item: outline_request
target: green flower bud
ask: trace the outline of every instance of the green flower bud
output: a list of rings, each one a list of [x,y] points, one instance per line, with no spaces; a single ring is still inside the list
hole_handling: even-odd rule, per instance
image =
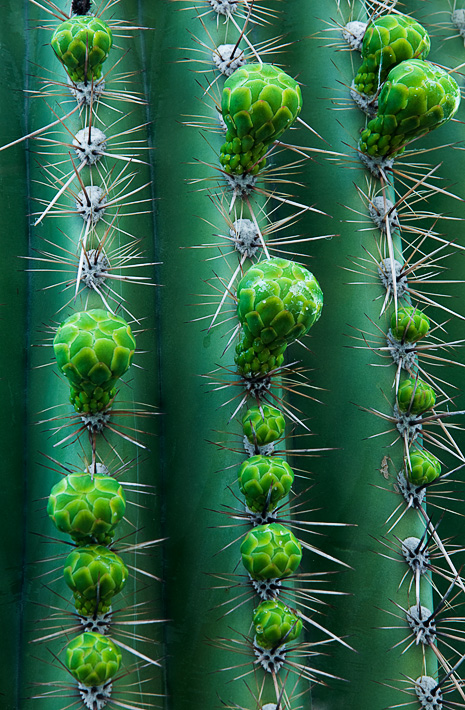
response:
[[[264,601],[254,610],[253,617],[253,622],[255,633],[255,641],[258,646],[263,649],[272,649],[286,643],[292,642],[298,638],[302,630],[302,622],[299,617],[279,600],[274,599],[272,600]]]
[[[302,556],[302,549],[300,543],[289,529],[277,523],[255,526],[245,537],[240,548],[243,564],[246,570],[254,580],[281,579],[294,573],[299,566]]]
[[[58,26],[53,35],[51,42],[52,47],[59,60],[61,61],[73,82],[86,81],[100,78],[103,64],[107,58],[112,44],[112,32],[106,23],[99,18],[89,15],[81,16],[75,15]]]
[[[118,380],[128,369],[132,361],[136,344],[130,328],[125,319],[102,309],[94,309],[73,314],[58,328],[53,342],[53,346],[58,366],[70,383],[70,399],[77,412],[95,413],[106,409],[116,393],[115,386]]]
[[[283,363],[284,359],[283,354],[288,344],[305,335],[320,317],[323,304],[323,295],[320,287],[314,276],[308,270],[294,262],[279,258],[274,258],[256,264],[249,269],[239,283],[237,290],[237,313],[242,326],[241,340],[236,347],[235,361],[242,376],[249,377],[266,374]]]
[[[395,311],[391,317],[391,331],[392,335],[396,340],[409,343],[414,343],[426,336],[430,327],[430,322],[427,316],[412,306],[398,308],[397,317]]]
[[[413,416],[419,415],[431,409],[435,406],[436,396],[434,391],[431,386],[419,378],[417,380],[409,378],[403,381],[399,386],[397,397],[398,408],[403,412],[408,412]]]
[[[117,480],[107,475],[80,473],[75,473],[63,478],[52,488],[47,505],[47,512],[57,529],[70,535],[75,542],[82,545],[97,543],[105,545],[110,544],[113,538],[115,528],[124,515],[126,507],[126,498],[122,487]]]
[[[110,609],[113,596],[122,590],[128,578],[128,570],[119,556],[107,548],[98,544],[75,548],[67,557],[64,569],[64,579],[74,594],[76,611],[83,617],[91,616],[96,613],[101,614],[107,613]]]
[[[265,164],[264,156],[272,142],[280,138],[286,128],[292,124],[300,113],[302,102],[301,92],[298,83],[280,69],[271,64],[247,64],[238,69],[225,81],[222,97],[222,115],[227,127],[226,141],[221,148],[220,161],[225,171],[230,174],[257,173]]]
[[[367,128],[362,132],[359,144],[359,148],[362,153],[375,158],[394,157],[403,151],[406,143],[435,129],[452,118],[458,109],[460,102],[460,89],[451,74],[437,66],[418,59],[413,59],[401,63],[390,71],[379,96],[377,116],[369,122]]]
[[[253,512],[262,512],[268,502],[268,510],[273,510],[281,499],[287,496],[291,488],[294,478],[293,471],[282,458],[258,455],[245,460],[239,469],[238,478],[241,492],[245,497],[248,508]]]
[[[242,419],[243,432],[251,444],[256,444],[259,446],[264,446],[274,442],[283,436],[285,428],[285,420],[280,410],[267,404],[262,404],[264,405],[251,407],[245,414]]]
[[[100,634],[92,632],[85,632],[71,641],[66,648],[66,666],[77,681],[87,687],[98,686],[102,685],[113,678],[120,668],[121,662],[121,653],[115,644],[108,638]]]
[[[441,472],[441,465],[438,459],[428,451],[422,450],[411,450],[409,458],[411,459],[406,464],[406,474],[409,481],[416,486],[421,486],[425,484],[430,483],[440,476]]]

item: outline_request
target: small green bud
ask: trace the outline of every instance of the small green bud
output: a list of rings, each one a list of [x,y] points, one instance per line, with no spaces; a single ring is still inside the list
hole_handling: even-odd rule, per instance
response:
[[[397,317],[395,311],[391,317],[391,331],[392,335],[396,340],[409,343],[414,343],[421,339],[427,335],[430,327],[430,322],[427,316],[412,306],[398,308]]]
[[[71,641],[66,648],[66,666],[77,681],[87,687],[100,686],[113,678],[120,668],[122,658],[119,649],[110,639],[100,634],[92,632],[85,632]]]
[[[255,406],[248,409],[242,419],[243,432],[251,444],[256,444],[259,446],[264,446],[274,442],[283,436],[285,428],[285,420],[280,410],[267,404],[263,404],[260,406]]]
[[[282,458],[258,455],[245,460],[239,470],[238,477],[240,490],[245,497],[248,508],[253,512],[263,512],[268,501],[268,509],[273,510],[276,506],[290,491],[294,478],[293,471]]]
[[[421,379],[409,379],[403,381],[399,386],[397,397],[398,408],[404,413],[408,412],[412,415],[417,416],[433,408],[436,402],[436,396],[434,391],[431,386]]]
[[[246,570],[254,580],[281,579],[294,573],[299,566],[302,556],[302,547],[291,531],[282,525],[275,523],[256,526],[245,536],[240,549],[243,563]]]
[[[274,599],[264,601],[254,610],[253,617],[256,644],[263,649],[271,649],[296,640],[302,631],[302,622],[299,617],[279,600]]]
[[[406,474],[409,481],[416,486],[421,486],[425,484],[430,483],[440,476],[441,472],[441,465],[438,459],[432,454],[425,450],[411,450],[409,458],[411,460],[406,462]]]
[[[99,18],[89,15],[76,15],[65,21],[56,28],[51,41],[52,47],[57,57],[61,61],[73,82],[86,81],[100,78],[103,64],[107,58],[112,45],[112,33],[108,25]]]
[[[104,614],[110,610],[113,596],[121,591],[126,583],[128,576],[128,571],[124,563],[118,555],[104,546],[94,545],[75,548],[67,557],[64,569],[64,577],[67,584],[74,593],[75,604],[77,612],[82,616],[91,616],[95,613]]]

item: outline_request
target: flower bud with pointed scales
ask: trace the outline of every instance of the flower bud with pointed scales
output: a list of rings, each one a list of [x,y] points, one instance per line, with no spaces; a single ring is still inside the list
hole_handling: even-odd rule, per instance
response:
[[[221,149],[220,162],[227,173],[239,175],[246,173],[257,174],[265,165],[265,155],[271,143],[279,139],[286,129],[295,121],[301,110],[302,100],[300,88],[297,82],[277,67],[269,64],[257,64],[246,64],[234,72],[225,82],[222,97],[222,115],[227,127],[226,140]]]
[[[113,42],[111,30],[107,24],[99,18],[89,15],[75,15],[59,25],[54,32],[51,42],[52,47],[56,55],[64,66],[71,80],[75,82],[82,81],[89,81],[100,78],[103,64],[107,58]]]
[[[251,444],[256,444],[259,446],[264,446],[274,442],[283,436],[285,429],[285,420],[280,410],[267,404],[263,404],[260,406],[255,406],[248,409],[242,419],[243,432]]]
[[[87,687],[98,686],[102,685],[115,676],[121,665],[121,653],[113,641],[103,635],[92,632],[85,632],[71,641],[66,648],[66,666],[77,681]]]
[[[255,633],[255,643],[263,649],[270,649],[275,648],[283,644],[296,640],[302,631],[302,622],[295,613],[279,600],[269,600],[261,603],[253,612],[253,622]]]
[[[108,475],[80,473],[74,473],[63,478],[52,488],[48,501],[47,512],[57,529],[70,535],[75,542],[82,545],[98,544],[107,545],[111,543],[114,535],[115,528],[124,516],[126,507],[126,498],[122,487],[117,480]]]
[[[430,49],[430,38],[425,29],[415,19],[399,14],[392,14],[379,17],[369,23],[363,38],[362,49],[362,56],[363,62],[357,73],[352,86],[358,93],[368,96],[376,94],[392,68],[403,61],[416,58],[424,59],[428,56]]]
[[[416,486],[421,486],[430,483],[440,476],[441,472],[441,465],[438,459],[432,454],[425,450],[412,450],[409,455],[409,459],[406,463],[406,474],[409,481]]]
[[[53,344],[56,359],[60,370],[67,378],[71,386],[70,401],[78,412],[94,414],[107,408],[116,393],[115,386],[118,380],[127,370],[131,364],[135,348],[135,341],[129,325],[122,317],[101,309],[94,309],[73,314],[58,328]]]
[[[367,128],[362,132],[359,144],[360,151],[364,154],[375,158],[392,157],[402,153],[406,143],[437,128],[455,115],[460,103],[460,89],[450,73],[428,62],[414,59],[403,62],[391,70],[379,96],[377,116],[369,122]]]
[[[272,523],[271,524],[258,526],[249,531],[242,542],[240,550],[244,567],[254,580],[281,579],[294,573],[299,566],[302,556],[301,544],[289,529],[280,524]]]
[[[414,343],[421,339],[427,335],[430,327],[430,322],[428,317],[420,311],[411,306],[398,308],[397,314],[394,312],[391,317],[391,334],[396,340],[409,343]]]
[[[241,492],[245,497],[247,506],[251,512],[262,512],[266,505],[268,510],[273,510],[282,499],[289,494],[294,478],[293,471],[282,458],[258,455],[245,460],[239,469],[238,478]]]
[[[284,363],[283,354],[288,344],[305,335],[320,317],[323,304],[323,294],[319,285],[312,273],[297,263],[279,258],[274,258],[253,265],[240,281],[237,290],[237,310],[242,329],[240,341],[236,348],[235,360],[239,374],[245,377],[252,377],[265,374]]]
[[[76,611],[82,616],[89,616],[93,614],[105,614],[110,610],[112,597],[121,591],[125,585],[128,577],[128,571],[124,563],[116,553],[101,545],[91,545],[83,547],[77,547],[67,557],[64,569],[64,578],[74,595]]]
[[[398,407],[401,412],[407,412],[414,416],[420,415],[425,412],[431,409],[435,406],[436,396],[434,391],[431,386],[419,378],[417,379],[408,378],[402,382],[399,386],[397,398],[397,403]]]

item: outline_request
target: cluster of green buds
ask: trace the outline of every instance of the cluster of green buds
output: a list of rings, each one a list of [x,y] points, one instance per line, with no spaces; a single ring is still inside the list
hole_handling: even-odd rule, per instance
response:
[[[88,414],[93,414],[107,410],[116,394],[116,384],[119,379],[128,369],[131,364],[136,345],[129,324],[121,317],[100,308],[72,314],[58,329],[53,341],[53,346],[58,366],[70,383],[70,400],[77,412]]]
[[[294,262],[280,258],[274,258],[254,264],[246,273],[238,284],[237,293],[237,312],[242,328],[240,341],[236,347],[235,361],[239,372],[243,377],[250,378],[265,375],[282,365],[284,361],[284,353],[288,344],[305,335],[320,317],[323,304],[323,296],[320,286],[311,272]]]
[[[364,36],[362,54],[363,62],[353,83],[353,95],[378,95],[377,113],[360,136],[359,147],[362,161],[375,171],[374,166],[387,160],[392,160],[402,152],[410,141],[435,129],[452,118],[460,105],[460,90],[456,82],[449,72],[424,60],[430,50],[430,39],[424,28],[412,19],[402,15],[394,14],[375,18],[368,26]]]
[[[297,82],[276,66],[261,64],[247,64],[236,70],[225,82],[222,97],[222,115],[227,129],[225,142],[221,148],[220,161],[226,173],[233,175],[256,174],[264,167],[266,161],[265,156],[269,148],[297,118],[301,110],[302,100],[300,88]]]

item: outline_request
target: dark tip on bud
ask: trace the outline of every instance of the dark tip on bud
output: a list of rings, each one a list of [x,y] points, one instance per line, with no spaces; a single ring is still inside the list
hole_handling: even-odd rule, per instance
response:
[[[72,0],[71,12],[75,15],[86,15],[90,11],[91,5],[91,0]]]

